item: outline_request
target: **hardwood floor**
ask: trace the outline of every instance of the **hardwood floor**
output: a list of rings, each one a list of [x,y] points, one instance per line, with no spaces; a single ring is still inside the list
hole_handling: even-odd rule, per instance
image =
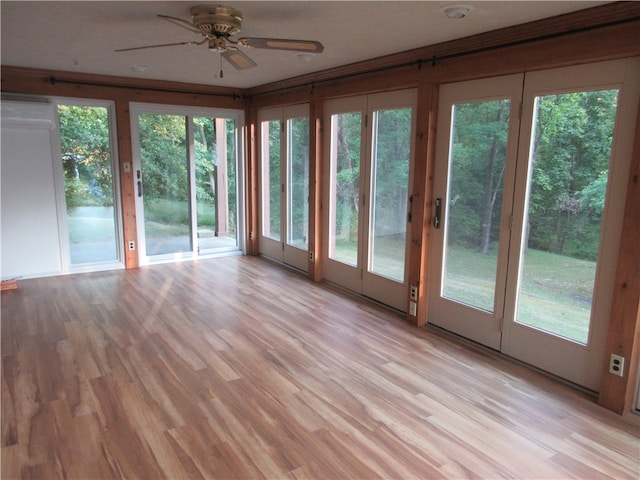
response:
[[[314,282],[256,257],[231,257],[119,271],[20,281],[18,290],[2,292],[2,478],[79,479],[126,478],[517,478],[639,478],[640,417],[621,417],[597,406],[592,398],[485,350],[472,348],[433,332],[410,325],[395,314]]]

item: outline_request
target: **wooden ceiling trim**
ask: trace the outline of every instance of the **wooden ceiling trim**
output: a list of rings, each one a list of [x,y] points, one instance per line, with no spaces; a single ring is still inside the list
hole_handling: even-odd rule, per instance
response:
[[[2,66],[1,74],[2,92],[43,95],[92,98],[115,100],[195,106],[244,109],[248,101],[245,90],[241,89],[155,80],[137,79],[133,78],[27,68],[8,66]]]
[[[640,42],[629,41],[640,32],[640,19],[633,22],[574,34],[570,37],[555,37],[468,55],[455,55],[447,59],[440,60],[434,64],[429,63],[419,64],[413,63],[387,70],[350,75],[348,78],[337,79],[292,89],[282,89],[273,93],[251,97],[252,108],[264,108],[269,106],[298,103],[310,98],[330,98],[414,87],[428,83],[438,84],[545,69],[637,56],[640,55]]]
[[[618,2],[593,8],[489,32],[368,60],[264,85],[248,89],[248,94],[253,98],[263,95],[270,95],[290,89],[308,87],[328,82],[348,79],[353,77],[390,71],[411,65],[429,64],[451,58],[490,51],[558,37],[564,37],[598,29],[640,21],[640,2]]]

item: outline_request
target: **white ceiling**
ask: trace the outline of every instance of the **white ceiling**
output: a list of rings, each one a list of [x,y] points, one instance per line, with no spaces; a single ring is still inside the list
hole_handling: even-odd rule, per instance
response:
[[[17,66],[247,88],[347,64],[587,8],[609,2],[587,1],[461,1],[250,1],[224,0],[225,4],[240,9],[244,15],[241,37],[270,37],[319,40],[326,49],[307,63],[293,52],[253,49],[244,51],[258,64],[257,68],[240,72],[223,62],[224,76],[219,78],[220,56],[209,52],[206,46],[179,46],[115,53],[115,49],[163,43],[199,40],[199,36],[155,16],[161,14],[190,20],[190,7],[204,2],[200,0],[164,2],[150,1],[56,2],[2,1],[1,6],[1,61],[3,65]],[[439,9],[446,4],[470,4],[475,8],[468,17],[458,20],[447,19]],[[133,66],[147,67],[144,72],[132,71]]]

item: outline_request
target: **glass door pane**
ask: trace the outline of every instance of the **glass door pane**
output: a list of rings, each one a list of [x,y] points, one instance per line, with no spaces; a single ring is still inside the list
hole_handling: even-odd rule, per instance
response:
[[[218,162],[216,138],[215,118],[194,117],[193,122],[196,179],[196,218],[198,249],[212,248],[217,234],[217,219],[216,204],[218,183],[217,178],[217,166]]]
[[[371,194],[372,202],[370,214],[368,271],[400,282],[404,281],[406,241],[408,182],[410,159],[412,120],[412,107],[393,110],[383,110],[375,112],[373,116],[372,165],[372,180]]]
[[[523,239],[516,322],[583,344],[588,342],[597,261],[599,252],[602,222],[618,96],[618,89],[601,90],[540,96],[535,98],[533,137],[530,154],[527,212]]]
[[[198,250],[200,254],[226,247],[233,247],[237,245],[235,210],[236,199],[235,194],[235,160],[234,121],[229,119],[204,117],[194,117],[193,122],[194,133],[197,230]]]
[[[292,118],[287,121],[287,216],[287,244],[302,249],[308,249],[308,222],[309,174],[309,118]]]
[[[222,141],[223,134],[226,139],[225,148],[226,152],[226,156],[221,153],[218,156],[220,166],[220,159],[226,160],[226,175],[219,174],[220,181],[225,182],[225,188],[226,196],[222,193],[219,194],[221,203],[218,204],[218,210],[220,213],[218,224],[218,234],[219,238],[226,238],[226,242],[232,243],[236,246],[240,245],[238,233],[238,217],[239,213],[238,208],[239,199],[238,194],[238,152],[236,136],[236,120],[232,119],[218,119],[220,126],[217,130],[218,146]],[[222,218],[223,211],[226,215],[226,219]],[[224,129],[221,127],[224,123]]]
[[[108,108],[98,106],[58,105],[58,110],[65,188],[65,196],[71,265],[89,264],[118,261],[119,256],[116,225],[117,215],[115,210]]]
[[[270,120],[261,123],[262,153],[262,235],[276,241],[281,241],[281,191],[282,185],[280,156],[281,156],[281,120]]]
[[[359,214],[360,200],[360,169],[362,114],[358,112],[334,114],[331,118],[331,183],[329,245],[328,253],[329,258],[356,267],[358,262]]]
[[[449,166],[445,226],[444,264],[442,286],[442,297],[489,312],[494,311],[502,197],[511,102],[509,98],[456,104],[452,108],[452,116],[449,155]]]
[[[139,117],[139,128],[141,171],[141,180],[143,187],[144,225],[146,256],[192,251],[189,181],[189,159],[186,132],[187,117],[180,115],[142,114]]]

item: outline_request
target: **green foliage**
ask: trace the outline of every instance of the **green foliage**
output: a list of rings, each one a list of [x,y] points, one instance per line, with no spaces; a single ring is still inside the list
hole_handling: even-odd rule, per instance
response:
[[[211,118],[195,117],[193,121],[194,131],[195,164],[196,172],[196,199],[200,202],[213,204],[215,200],[215,169],[218,163],[216,145],[215,119]]]
[[[288,164],[287,180],[289,187],[288,242],[300,246],[307,244],[308,238],[308,209],[309,187],[309,118],[301,118],[288,119]]]
[[[60,130],[61,152],[65,182],[65,195],[67,210],[80,206],[113,206],[113,198],[108,110],[104,107],[58,105],[58,114]]]
[[[144,188],[145,220],[162,225],[190,226],[190,188],[195,188],[197,207],[197,226],[214,230],[218,225],[217,212],[218,202],[222,202],[221,208],[227,208],[228,233],[233,234],[237,231],[237,169],[236,160],[237,148],[235,136],[235,121],[231,119],[224,119],[224,148],[217,148],[218,136],[216,119],[212,117],[193,117],[193,142],[196,183],[190,186],[187,129],[188,116],[180,115],[142,114],[138,117],[140,137],[140,150]],[[216,181],[219,169],[226,166],[226,176],[224,180],[227,192],[227,198],[218,198]],[[226,158],[218,158],[219,152],[226,151]]]
[[[138,116],[140,137],[140,152],[142,164],[142,173],[144,181],[144,191],[145,209],[149,204],[163,200],[188,201],[189,197],[188,178],[188,163],[186,131],[186,117],[178,115],[142,114]]]
[[[531,189],[529,247],[593,260],[597,258],[601,222],[604,205],[614,123],[617,104],[617,89],[542,96],[537,99],[537,126],[532,157],[533,165],[533,179]]]
[[[408,192],[408,179],[411,143],[412,108],[399,108],[376,111],[372,119],[373,125],[372,197],[373,233],[375,237],[396,236],[396,240],[404,241],[407,214]],[[361,151],[362,114],[358,112],[335,114],[332,119],[336,128],[335,149],[336,226],[335,235],[338,242],[354,242],[357,238],[360,199]]]
[[[491,242],[495,242],[499,233],[494,221],[500,218],[510,105],[510,100],[494,100],[456,105],[454,110],[451,161],[448,224],[448,242],[477,247],[487,253]],[[483,224],[487,225],[483,231]]]
[[[334,116],[334,121],[337,122],[336,155],[336,237],[343,240],[354,241],[357,237],[358,223],[360,169],[360,154],[362,119],[362,115],[358,112],[341,114]]]
[[[373,174],[374,178],[374,235],[404,235],[406,227],[407,209],[409,164],[410,160],[412,108],[403,108],[402,109],[384,110],[376,112],[374,127],[375,161]]]
[[[596,260],[597,255],[617,102],[617,89],[541,96],[536,99],[535,137],[532,148],[532,166],[528,218],[528,247],[590,260]],[[448,225],[448,243],[479,247],[480,251],[489,252],[486,246],[497,241],[506,148],[509,100],[493,100],[456,105],[454,112],[454,128],[452,139]]]
[[[267,133],[267,138],[263,140],[268,148],[268,157],[263,159],[263,195],[268,194],[268,217],[266,217],[267,223],[262,227],[269,229],[265,233],[271,238],[278,240],[281,238],[281,186],[282,182],[281,173],[281,122],[278,120],[272,120],[263,124],[263,134]]]

